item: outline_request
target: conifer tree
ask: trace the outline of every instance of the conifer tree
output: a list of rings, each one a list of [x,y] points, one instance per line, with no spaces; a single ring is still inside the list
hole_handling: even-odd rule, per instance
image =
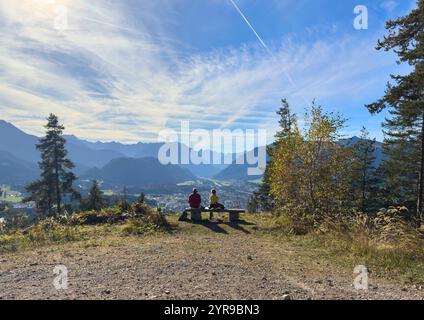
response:
[[[32,194],[24,201],[35,201],[38,212],[44,214],[51,216],[56,216],[62,214],[64,201],[68,195],[71,200],[78,198],[79,194],[73,189],[73,182],[77,179],[72,171],[74,164],[67,157],[68,152],[65,147],[66,140],[63,136],[64,127],[59,122],[58,117],[51,113],[47,120],[46,131],[46,136],[40,139],[39,143],[35,146],[41,153],[41,161],[38,163],[41,170],[41,178],[26,187],[26,190]]]
[[[369,133],[365,127],[361,130],[360,139],[352,146],[354,158],[352,168],[352,193],[356,206],[363,212],[369,211],[371,199],[374,197],[376,191],[376,176],[375,159],[376,161],[375,152],[376,148],[375,147],[376,139],[369,140]]]
[[[415,211],[418,219],[420,219],[423,211],[424,173],[424,0],[419,0],[417,8],[407,15],[387,22],[388,35],[378,42],[377,50],[394,51],[399,57],[399,63],[408,63],[413,69],[410,74],[401,76],[392,75],[392,83],[387,84],[387,89],[383,98],[367,107],[371,113],[378,113],[388,108],[390,116],[383,125],[386,136],[384,149],[389,159],[384,163],[385,181],[385,190],[391,190],[391,197],[395,205],[407,205]]]
[[[105,201],[103,197],[104,195],[102,191],[100,189],[98,182],[95,180],[93,180],[91,188],[90,188],[87,200],[87,205],[86,210],[91,210],[98,211],[104,208],[105,206]]]
[[[141,204],[145,203],[146,198],[145,200],[145,195],[142,191],[139,196],[139,203],[143,203]]]

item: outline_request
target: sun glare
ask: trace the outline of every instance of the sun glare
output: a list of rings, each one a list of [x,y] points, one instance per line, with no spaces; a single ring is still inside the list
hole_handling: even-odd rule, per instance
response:
[[[22,22],[28,27],[32,26],[34,23],[39,26],[42,25],[52,25],[59,15],[63,14],[68,8],[71,2],[70,0],[21,0],[21,1],[8,5],[7,11],[12,15]]]

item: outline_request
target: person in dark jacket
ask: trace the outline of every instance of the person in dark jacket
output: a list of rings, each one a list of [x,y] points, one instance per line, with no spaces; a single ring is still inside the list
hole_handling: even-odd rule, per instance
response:
[[[202,201],[201,197],[196,188],[194,188],[192,193],[190,194],[188,202],[189,202],[190,208],[192,208],[196,209],[200,208],[200,206]]]
[[[200,209],[202,208],[201,205],[202,200],[201,197],[196,188],[194,188],[192,193],[190,195],[188,201],[189,204],[191,209]],[[187,213],[185,210],[183,214],[180,218],[179,221],[187,221]]]

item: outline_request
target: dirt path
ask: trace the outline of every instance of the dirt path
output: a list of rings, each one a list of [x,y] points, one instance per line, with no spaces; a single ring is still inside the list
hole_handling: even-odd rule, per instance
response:
[[[352,285],[355,276],[352,271],[343,270],[330,264],[317,261],[307,252],[300,252],[288,243],[277,242],[267,237],[255,236],[243,227],[228,227],[210,230],[209,226],[193,226],[193,228],[205,228],[206,232],[188,232],[144,238],[126,237],[119,242],[100,245],[76,244],[63,246],[47,247],[28,252],[0,256],[0,299],[282,299],[285,294],[295,299],[424,299],[424,292],[417,287],[406,287],[381,279],[374,279],[370,275],[370,291],[356,291]],[[55,275],[52,271],[56,265],[65,265],[69,272],[69,290],[57,291],[52,284]]]

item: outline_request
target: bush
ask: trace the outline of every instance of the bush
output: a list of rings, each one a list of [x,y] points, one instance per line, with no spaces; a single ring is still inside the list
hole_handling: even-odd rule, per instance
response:
[[[310,233],[314,228],[314,221],[312,217],[308,215],[304,209],[299,206],[295,206],[287,205],[279,210],[277,213],[277,218],[275,222],[277,225],[283,229],[285,233],[289,234],[298,235],[304,235]]]
[[[57,219],[52,218],[48,218],[38,222],[35,224],[25,229],[17,230],[7,230],[4,235],[0,235],[0,252],[5,252],[16,251],[23,248],[36,245],[37,246],[47,243],[63,243],[81,240],[83,239],[82,235],[76,227],[75,227],[60,223]]]
[[[148,215],[152,213],[152,210],[147,204],[143,203],[136,203],[132,205],[130,212],[133,216],[143,216]]]
[[[53,218],[48,218],[37,223],[33,226],[22,232],[30,241],[38,243],[41,242],[67,242],[80,240],[82,238],[77,229],[71,226],[61,224],[59,221]]]
[[[59,218],[46,218],[29,227],[17,229],[4,229],[0,235],[0,252],[5,251],[15,251],[22,248],[51,243],[62,243],[83,240],[94,233],[97,228],[89,228],[83,226],[89,226],[109,224],[126,224],[121,228],[117,228],[118,231],[128,235],[141,235],[150,234],[162,231],[170,231],[170,225],[163,214],[156,209],[152,209],[144,203],[139,203],[129,206],[127,211],[123,212],[117,208],[108,209],[104,209],[100,211],[89,211],[83,212],[69,216],[63,216]]]
[[[0,235],[0,252],[13,252],[18,250],[22,245],[22,244],[26,242],[27,240],[22,234],[16,233],[12,233],[10,234]]]
[[[125,215],[119,211],[115,209],[103,209],[99,211],[88,211],[75,214],[69,217],[66,222],[71,225],[92,225],[107,224],[111,224],[121,222],[125,220]]]
[[[397,247],[411,248],[415,247],[420,240],[420,235],[416,228],[416,221],[406,207],[391,207],[387,209],[381,209],[378,213],[374,215],[359,213],[350,210],[346,210],[337,214],[332,214],[319,213],[312,216],[303,206],[291,206],[287,205],[279,210],[274,223],[286,234],[300,235],[304,235],[315,232],[316,233],[327,234],[332,233],[337,234],[341,234],[352,239],[361,239],[375,244]]]
[[[374,239],[378,242],[398,246],[411,247],[415,247],[419,238],[418,233],[415,227],[416,226],[416,222],[406,207],[390,207],[387,209],[381,209],[377,214],[375,218],[370,221],[370,230]]]
[[[144,221],[143,219],[137,218],[131,218],[128,222],[124,227],[122,232],[126,235],[141,235],[152,234],[156,232],[161,229],[158,226],[148,221]]]
[[[143,203],[137,203],[130,205],[128,205],[124,208],[119,205],[114,208],[104,209],[97,211],[87,211],[78,213],[67,218],[62,222],[72,225],[89,225],[112,224],[119,223],[131,218],[151,215],[152,210],[147,204]]]
[[[142,203],[138,203],[133,206],[132,216],[129,219],[122,232],[127,235],[140,235],[151,234],[160,231],[169,231],[171,228],[169,223],[164,215],[158,210],[153,210],[146,205]]]

